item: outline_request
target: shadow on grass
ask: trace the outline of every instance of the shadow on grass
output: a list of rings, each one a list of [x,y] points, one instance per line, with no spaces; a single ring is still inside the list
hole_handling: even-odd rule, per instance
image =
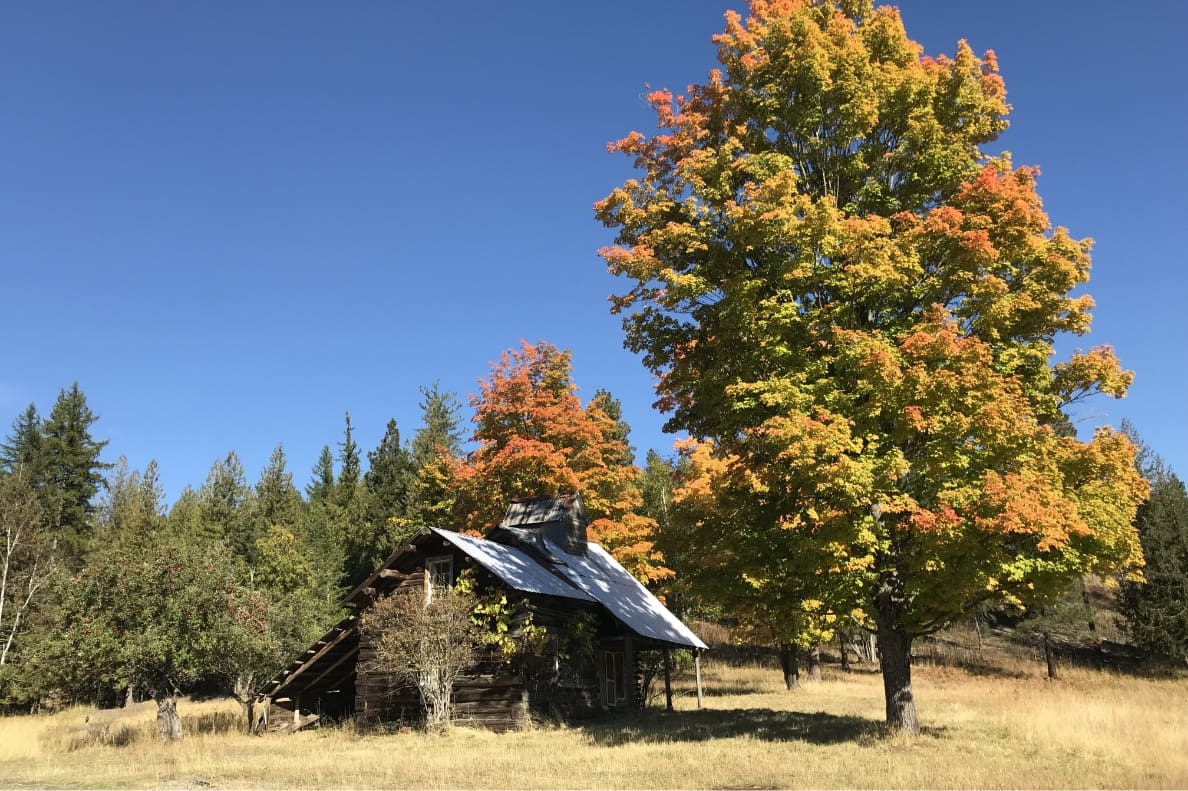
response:
[[[882,722],[860,717],[835,715],[823,712],[807,713],[753,708],[742,709],[663,712],[651,712],[583,725],[582,729],[594,744],[601,746],[616,746],[632,743],[698,742],[742,736],[774,742],[797,741],[822,745],[876,740],[887,732]]]

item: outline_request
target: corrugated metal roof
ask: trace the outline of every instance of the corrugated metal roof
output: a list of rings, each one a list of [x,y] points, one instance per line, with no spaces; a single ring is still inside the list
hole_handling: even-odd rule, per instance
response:
[[[604,606],[617,618],[639,635],[674,644],[703,649],[708,647],[602,547],[590,542],[586,557],[568,554],[551,542],[546,542],[550,552],[564,561],[555,567],[566,579]]]
[[[453,545],[512,588],[524,592],[563,597],[585,601],[594,601],[593,597],[569,584],[551,572],[521,550],[501,544],[436,528],[430,528],[433,532]]]

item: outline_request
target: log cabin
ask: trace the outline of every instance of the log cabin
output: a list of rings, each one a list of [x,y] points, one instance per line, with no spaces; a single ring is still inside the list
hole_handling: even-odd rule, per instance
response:
[[[429,596],[439,587],[452,587],[465,574],[477,593],[500,591],[510,604],[510,635],[519,637],[529,625],[545,639],[525,640],[513,655],[488,653],[454,685],[454,722],[500,730],[522,729],[535,721],[563,721],[640,708],[650,683],[663,672],[667,707],[672,708],[669,652],[673,649],[693,649],[701,704],[699,654],[707,646],[603,548],[587,539],[588,518],[579,494],[524,498],[511,503],[503,520],[482,538],[437,528],[425,528],[395,552],[343,601],[351,612],[266,686],[261,701],[269,730],[296,730],[325,718],[339,720],[352,716],[362,723],[417,723],[423,714],[419,691],[373,669],[375,635],[365,633],[361,617],[376,600],[397,591],[418,590]]]

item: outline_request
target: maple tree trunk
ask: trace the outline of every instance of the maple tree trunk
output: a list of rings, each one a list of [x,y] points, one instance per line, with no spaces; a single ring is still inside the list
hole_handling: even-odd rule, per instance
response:
[[[1053,650],[1049,634],[1046,631],[1043,635],[1043,643],[1044,653],[1047,670],[1047,679],[1054,680],[1058,678],[1055,654]]]
[[[911,637],[904,626],[900,611],[893,593],[883,590],[876,598],[876,619],[881,670],[884,686],[887,725],[898,731],[914,735],[919,733],[919,725],[911,685]]]
[[[157,704],[157,724],[159,733],[163,741],[170,742],[181,740],[183,735],[181,722],[177,710],[177,697],[162,693],[158,693],[154,695]]]
[[[814,643],[809,650],[809,679],[817,682],[821,681],[822,676],[821,655],[821,647],[819,643]]]
[[[851,668],[849,659],[848,644],[848,635],[844,633],[839,633],[840,664],[843,672],[850,672]]]
[[[800,687],[799,672],[799,649],[794,643],[785,643],[780,646],[780,663],[787,689],[792,690]]]

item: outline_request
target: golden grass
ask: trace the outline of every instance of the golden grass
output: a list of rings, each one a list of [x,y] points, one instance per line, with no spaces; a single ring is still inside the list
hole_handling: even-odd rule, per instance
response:
[[[706,710],[698,711],[687,687],[682,688],[675,713],[649,712],[641,717],[605,720],[581,727],[546,728],[504,735],[460,728],[444,738],[415,733],[359,733],[349,727],[325,728],[297,734],[251,737],[241,734],[238,707],[229,700],[180,704],[188,735],[181,744],[163,745],[156,740],[153,703],[141,704],[124,713],[75,708],[51,715],[0,718],[0,787],[267,788],[741,788],[832,787],[927,788],[1188,787],[1188,681],[1143,679],[1067,668],[1058,682],[1045,681],[1038,666],[1013,667],[998,675],[975,675],[947,667],[917,667],[915,688],[925,734],[915,739],[883,736],[881,679],[867,669],[847,675],[827,671],[825,680],[789,694],[774,670],[708,664]]]

